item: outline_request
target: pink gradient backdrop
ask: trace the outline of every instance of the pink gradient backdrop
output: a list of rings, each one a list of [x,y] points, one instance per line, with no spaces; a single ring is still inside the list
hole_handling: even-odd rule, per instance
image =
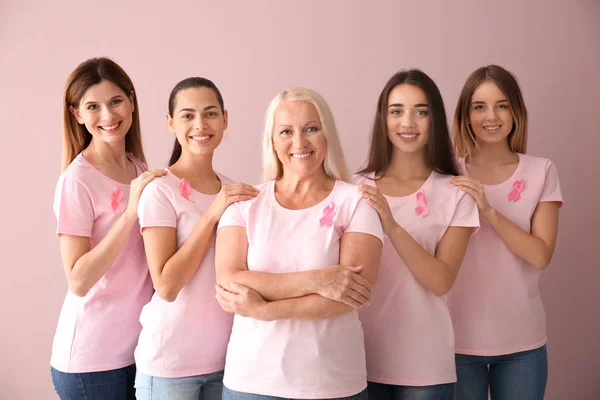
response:
[[[530,114],[530,154],[552,158],[559,169],[565,201],[561,214],[559,241],[553,263],[543,275],[542,288],[548,315],[550,372],[547,399],[600,399],[598,372],[600,368],[600,323],[598,319],[600,269],[597,256],[600,188],[598,158],[600,135],[597,119],[600,96],[599,5],[595,0],[482,2],[469,0],[418,2],[382,1],[293,1],[137,2],[35,2],[4,0],[0,2],[0,111],[4,181],[0,203],[3,217],[0,299],[3,326],[0,330],[0,399],[55,399],[49,372],[49,358],[56,321],[67,288],[60,261],[52,205],[53,193],[60,166],[61,95],[67,74],[80,62],[89,57],[104,55],[114,58],[132,76],[139,97],[145,148],[151,167],[164,167],[174,140],[165,128],[164,117],[169,91],[176,82],[191,75],[209,76],[222,89],[231,124],[215,161],[219,170],[235,179],[258,183],[260,176],[260,137],[262,116],[270,99],[283,87],[295,85],[309,86],[323,94],[333,109],[349,164],[354,171],[364,161],[377,95],[390,75],[400,68],[420,67],[440,85],[450,118],[461,87],[470,72],[483,64],[498,63],[513,71],[520,80]]]

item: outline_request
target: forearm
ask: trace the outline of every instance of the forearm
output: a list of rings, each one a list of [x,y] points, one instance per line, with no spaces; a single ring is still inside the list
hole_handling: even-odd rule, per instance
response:
[[[103,239],[93,248],[82,256],[77,260],[68,274],[68,278],[69,286],[74,293],[80,296],[85,296],[95,283],[99,281],[106,272],[112,265],[122,249],[128,238],[131,230],[137,218],[135,215],[124,213],[114,224]]]
[[[262,309],[257,311],[255,318],[263,320],[299,319],[300,320],[320,320],[332,318],[354,311],[354,308],[342,303],[328,299],[316,294],[312,294],[306,296],[269,302],[263,305]]]
[[[426,288],[438,296],[442,296],[448,292],[454,283],[456,276],[445,263],[428,252],[404,229],[398,225],[393,231],[388,233],[388,235],[397,253],[407,266],[414,277]]]
[[[284,273],[271,273],[256,271],[243,270],[225,274],[219,283],[226,289],[230,289],[229,283],[234,282],[242,284],[259,293],[266,301],[274,301],[300,297],[318,292],[315,277],[319,272],[318,270]]]
[[[167,301],[174,301],[181,290],[191,279],[197,271],[211,243],[211,239],[214,233],[217,221],[204,214],[195,226],[190,235],[183,244],[167,261],[162,268],[153,278],[154,284],[160,296]]]
[[[497,211],[492,208],[488,213],[481,214],[494,229],[502,239],[508,248],[518,256],[532,265],[539,270],[544,269],[550,262],[552,257],[553,251],[543,240],[531,234],[524,231]]]

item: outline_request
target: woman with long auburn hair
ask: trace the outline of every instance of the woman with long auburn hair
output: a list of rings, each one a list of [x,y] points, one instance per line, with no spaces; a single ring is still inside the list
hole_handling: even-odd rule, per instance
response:
[[[390,78],[380,94],[371,139],[371,146],[367,166],[354,177],[363,195],[380,216],[385,235],[378,284],[372,291],[372,304],[359,312],[364,329],[369,399],[377,400],[426,399],[453,399],[456,380],[452,323],[445,296],[455,281],[471,235],[479,226],[477,208],[473,199],[451,184],[451,180],[457,173],[441,95],[435,83],[423,71],[412,69],[398,72]]]
[[[481,219],[481,230],[473,239],[467,251],[461,272],[448,299],[456,335],[457,393],[460,400],[486,400],[489,391],[493,400],[543,400],[547,378],[547,365],[545,315],[538,284],[541,273],[550,263],[557,240],[559,210],[562,200],[557,170],[551,160],[527,155],[527,110],[517,81],[511,73],[496,64],[476,69],[468,78],[461,92],[454,117],[453,135],[462,175],[453,179],[452,183],[476,199]]]
[[[141,141],[138,107],[134,87],[126,72],[112,60],[105,58],[93,58],[82,63],[70,75],[65,86],[63,106],[64,119],[62,172],[56,187],[54,205],[63,266],[69,287],[60,315],[52,349],[51,370],[55,389],[62,400],[88,399],[134,399],[134,351],[141,328],[138,320],[141,309],[149,300],[152,293],[137,216],[138,201],[142,190],[154,177],[163,175],[165,171],[147,171]]]

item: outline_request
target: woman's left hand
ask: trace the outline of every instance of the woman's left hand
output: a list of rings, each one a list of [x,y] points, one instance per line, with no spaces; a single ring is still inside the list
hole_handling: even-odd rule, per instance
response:
[[[488,202],[485,194],[483,184],[479,181],[470,177],[466,176],[456,176],[451,179],[450,183],[458,187],[466,193],[472,196],[476,202],[479,210],[479,214],[485,218],[486,218],[493,209]]]
[[[227,312],[257,319],[261,319],[261,311],[267,303],[259,293],[241,284],[232,282],[230,285],[235,292],[228,290],[217,284],[216,287],[216,298],[223,310]]]

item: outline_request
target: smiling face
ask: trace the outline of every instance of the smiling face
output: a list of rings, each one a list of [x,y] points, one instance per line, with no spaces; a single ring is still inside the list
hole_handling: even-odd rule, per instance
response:
[[[84,125],[94,140],[112,143],[116,142],[123,141],[132,124],[134,111],[133,92],[129,94],[124,93],[119,86],[108,80],[103,80],[99,83],[89,87],[82,97],[77,108],[70,106],[70,110],[76,118],[79,124]]]
[[[472,131],[478,141],[491,144],[506,141],[508,136],[513,128],[513,117],[510,105],[507,97],[494,82],[488,80],[481,83],[474,92],[471,99],[469,120]]]
[[[176,135],[178,141],[182,148],[182,153],[188,153],[194,155],[203,155],[212,154],[223,138],[223,134],[227,127],[227,110],[221,110],[217,96],[213,89],[205,87],[184,89],[177,93],[173,115],[167,114],[167,122],[169,130]]]
[[[273,146],[278,158],[282,165],[284,174],[291,174],[301,177],[307,177],[323,171],[323,163],[327,154],[327,140],[322,130],[322,126],[319,115],[314,105],[307,101],[281,101],[274,114],[274,126],[272,134]]]
[[[393,88],[390,92],[388,99],[387,117],[386,117],[388,137],[393,145],[395,151],[399,151],[405,153],[414,153],[423,151],[429,139],[430,118],[429,116],[430,112],[425,92],[417,86],[409,84],[400,84]]]

